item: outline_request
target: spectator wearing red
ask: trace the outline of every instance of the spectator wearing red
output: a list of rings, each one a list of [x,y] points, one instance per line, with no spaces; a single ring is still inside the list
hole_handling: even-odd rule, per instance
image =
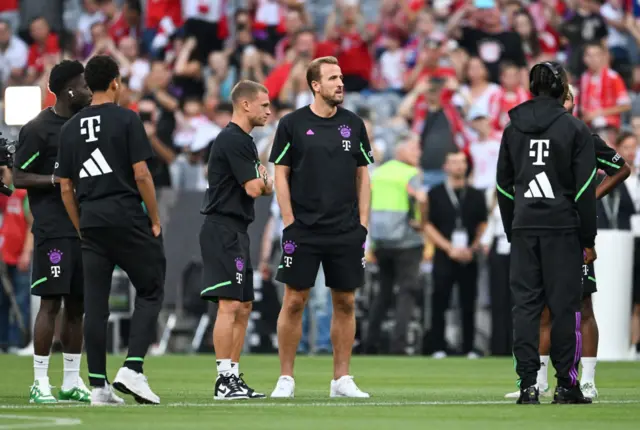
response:
[[[146,7],[146,15],[145,28],[142,34],[142,38],[143,48],[145,52],[150,52],[154,57],[158,57],[169,42],[170,37],[175,33],[176,29],[181,28],[184,22],[182,14],[182,5],[181,0],[147,0]]]
[[[369,47],[375,36],[374,28],[367,29],[364,22],[364,17],[360,14],[358,1],[351,1],[338,4],[339,10],[333,12],[329,15],[325,28],[325,35],[328,41],[333,42],[336,48],[335,53],[344,76],[343,80],[346,91],[361,91],[369,86],[373,69],[373,59],[370,52]]]
[[[206,64],[210,53],[223,50],[224,42],[229,35],[229,27],[226,12],[227,0],[182,0],[184,13],[186,20],[184,28],[187,36],[195,36],[197,41],[199,60],[202,64]]]
[[[491,96],[489,104],[489,116],[493,129],[502,132],[509,122],[508,112],[516,106],[530,99],[530,93],[522,87],[519,68],[514,63],[506,62],[501,65],[501,88]]]
[[[123,37],[131,37],[137,40],[140,40],[142,33],[142,10],[140,0],[125,0],[124,5],[116,20],[111,22],[108,29],[111,38],[115,43],[117,45]]]
[[[45,61],[45,56],[59,54],[60,50],[58,37],[50,31],[50,27],[46,20],[41,17],[37,17],[30,23],[30,35],[34,42],[30,47],[28,59],[27,63],[28,67],[27,83],[30,84],[34,83],[44,71]]]
[[[535,64],[541,61],[551,60],[555,58],[559,50],[560,46],[559,35],[548,23],[541,31],[537,29],[531,15],[524,9],[520,9],[514,16],[513,28],[519,35],[522,41],[522,47],[529,65]]]
[[[282,63],[285,59],[286,53],[291,46],[292,41],[295,35],[298,31],[302,30],[306,22],[302,7],[292,8],[290,7],[286,12],[284,24],[285,30],[285,35],[277,43],[275,47],[275,58],[277,63]]]
[[[17,31],[19,24],[20,17],[19,16],[18,0],[2,0],[0,3],[0,20],[6,21],[10,26],[13,31]]]
[[[446,46],[443,39],[434,35],[422,40],[418,42],[417,55],[414,66],[407,71],[404,78],[404,87],[405,91],[409,91],[414,87],[416,83],[432,77],[437,77],[444,78],[457,76],[455,70],[451,67],[441,67],[441,61],[446,52]],[[413,55],[410,50],[409,59]]]
[[[14,189],[12,194],[7,200],[3,216],[2,226],[0,230],[0,253],[2,260],[7,267],[7,274],[23,321],[28,327],[30,310],[30,270],[33,247],[33,236],[30,230],[33,219],[29,209],[26,189]],[[20,348],[24,346],[26,342],[22,337],[19,327],[15,322],[11,323],[9,318],[11,305],[4,288],[0,288],[0,350],[4,347]],[[13,189],[10,169],[2,168],[3,182]]]
[[[584,61],[588,69],[582,76],[580,82],[579,112],[582,120],[595,130],[607,128],[619,129],[621,125],[621,114],[631,109],[631,101],[623,80],[616,72],[608,67],[608,57],[603,46],[597,42],[593,42],[586,45],[584,53]]]

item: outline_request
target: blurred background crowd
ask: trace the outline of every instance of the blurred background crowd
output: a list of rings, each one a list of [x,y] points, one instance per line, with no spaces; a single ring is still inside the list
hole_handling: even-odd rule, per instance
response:
[[[270,123],[252,133],[265,165],[279,117],[312,101],[305,77],[305,67],[311,59],[332,54],[340,61],[347,93],[344,105],[365,119],[376,162],[372,167],[374,202],[368,252],[368,283],[361,293],[357,348],[364,353],[432,354],[437,358],[459,353],[474,358],[484,355],[511,355],[510,303],[508,289],[508,254],[494,196],[497,156],[509,109],[528,99],[528,69],[542,60],[558,60],[566,67],[575,90],[575,113],[635,167],[630,178],[610,199],[599,203],[599,228],[631,229],[630,218],[640,211],[637,140],[640,136],[640,7],[635,1],[613,0],[0,0],[0,97],[8,86],[34,85],[42,89],[42,109],[56,101],[47,88],[49,70],[63,58],[85,61],[95,54],[109,54],[118,61],[126,89],[119,104],[139,113],[156,154],[151,166],[157,188],[177,193],[201,193],[206,188],[205,169],[209,149],[231,116],[230,90],[239,79],[259,80],[268,88],[274,108]],[[386,177],[407,174],[393,165],[399,162],[420,172],[420,182],[408,181],[406,201],[430,204],[428,214],[413,210],[413,204],[396,208],[411,215],[405,218],[409,229],[376,227],[376,193],[383,191]],[[25,320],[29,321],[30,252],[26,238],[7,231],[16,224],[3,224],[3,240],[25,240],[19,253],[2,252],[6,274]],[[254,268],[263,285],[273,285],[273,263],[278,260],[280,226],[275,202],[262,216]],[[306,316],[310,330],[301,345],[301,352],[329,352],[330,301],[324,288],[316,288]],[[0,348],[13,353],[29,343],[16,329],[8,292],[0,291]],[[459,227],[453,221],[459,212],[471,239],[465,252],[450,254],[440,244]],[[640,287],[628,309],[634,319],[631,346],[640,343]],[[437,187],[447,180],[462,181],[473,191],[453,199]],[[279,307],[276,301],[261,311],[255,325],[271,326]],[[3,136],[16,139],[19,129],[0,122]],[[28,229],[28,205],[20,209]]]

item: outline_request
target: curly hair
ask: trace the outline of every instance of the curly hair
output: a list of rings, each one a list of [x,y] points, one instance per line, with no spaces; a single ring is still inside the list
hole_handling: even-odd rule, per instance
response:
[[[61,93],[73,79],[83,74],[85,70],[84,66],[79,61],[63,60],[63,61],[54,66],[50,73],[48,89],[58,97]]]
[[[111,82],[120,76],[118,65],[112,57],[103,55],[101,56],[95,56],[90,59],[85,68],[85,79],[89,87],[92,92],[100,92],[107,91]]]

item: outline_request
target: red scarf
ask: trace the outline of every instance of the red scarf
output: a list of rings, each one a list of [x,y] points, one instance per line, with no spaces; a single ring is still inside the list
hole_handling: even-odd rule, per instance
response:
[[[530,95],[528,91],[524,90],[522,87],[518,87],[514,92],[507,92],[504,88],[500,88],[491,98],[489,105],[490,109],[490,116],[493,128],[497,130],[503,130],[509,122],[508,112],[515,107],[524,102],[530,99]]]
[[[581,115],[593,109],[600,109],[616,106],[615,93],[613,86],[613,81],[610,77],[610,71],[608,68],[601,71],[599,81],[597,85],[590,85],[594,74],[587,71],[582,75],[580,83],[580,91],[579,110]],[[598,102],[593,103],[594,99]]]

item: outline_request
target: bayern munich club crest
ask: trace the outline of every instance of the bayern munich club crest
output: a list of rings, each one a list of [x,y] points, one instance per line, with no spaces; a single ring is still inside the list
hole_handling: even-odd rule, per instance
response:
[[[285,254],[290,255],[294,253],[297,247],[296,243],[292,241],[285,241],[283,248]]]
[[[57,265],[61,261],[63,254],[62,252],[56,249],[52,249],[48,252],[48,256],[51,264]]]
[[[343,138],[349,138],[351,135],[351,130],[349,126],[347,125],[342,125],[338,127],[340,133]]]
[[[244,261],[241,257],[235,259],[235,266],[237,270],[237,271],[242,272],[244,268]]]

